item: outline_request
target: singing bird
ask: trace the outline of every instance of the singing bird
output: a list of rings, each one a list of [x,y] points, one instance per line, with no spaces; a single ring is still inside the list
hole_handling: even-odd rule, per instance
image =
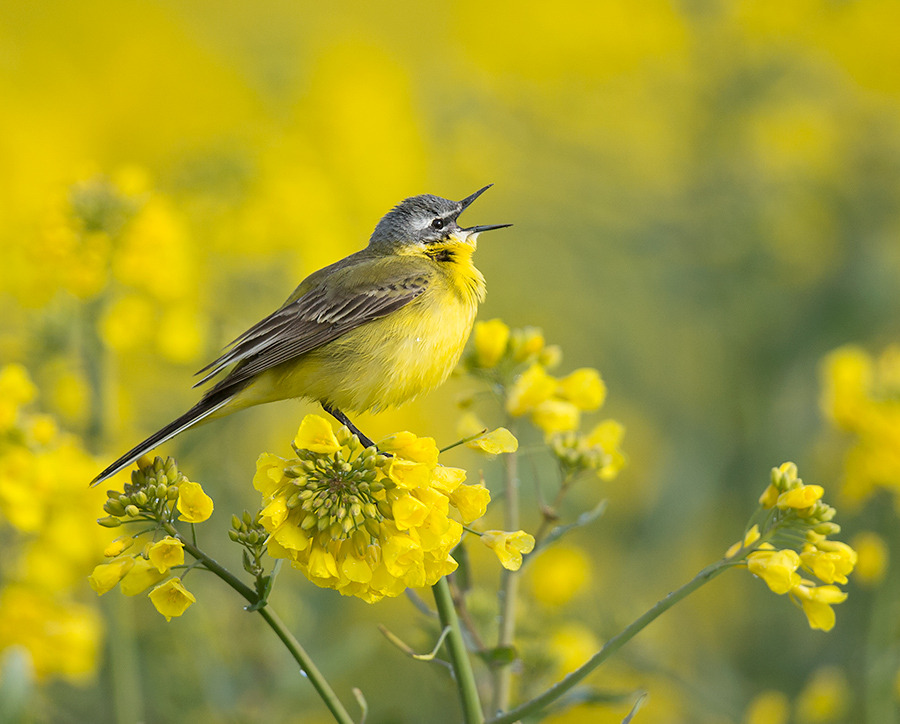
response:
[[[91,482],[100,483],[166,441],[195,425],[259,404],[290,398],[304,398],[320,402],[324,410],[349,427],[367,447],[372,443],[343,412],[375,411],[402,404],[442,383],[456,365],[471,330],[478,306],[486,295],[485,279],[471,261],[480,232],[511,226],[507,224],[459,227],[458,218],[490,185],[457,202],[432,195],[420,195],[405,199],[380,219],[365,248],[308,276],[278,309],[235,339],[221,356],[197,373],[204,375],[195,387],[222,375],[195,406],[114,461]]]

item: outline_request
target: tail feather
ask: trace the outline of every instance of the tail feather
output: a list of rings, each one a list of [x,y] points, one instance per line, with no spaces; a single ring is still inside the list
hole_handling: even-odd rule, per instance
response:
[[[233,394],[211,397],[206,397],[185,413],[159,430],[116,460],[93,479],[91,486],[97,485],[130,465],[140,457],[165,442],[198,423],[228,403],[232,399]]]

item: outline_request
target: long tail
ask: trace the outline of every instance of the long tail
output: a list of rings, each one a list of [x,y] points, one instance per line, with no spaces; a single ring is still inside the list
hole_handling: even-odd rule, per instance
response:
[[[216,394],[205,397],[188,411],[155,433],[123,455],[110,465],[94,478],[90,485],[95,486],[130,465],[140,457],[153,449],[203,420],[224,406],[233,398],[234,393],[232,390],[228,395]]]

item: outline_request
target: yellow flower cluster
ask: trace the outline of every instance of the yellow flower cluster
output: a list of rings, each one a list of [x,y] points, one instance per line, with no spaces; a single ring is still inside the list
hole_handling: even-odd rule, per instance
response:
[[[847,346],[836,350],[826,357],[823,366],[822,407],[836,427],[851,434],[855,440],[845,457],[843,495],[849,503],[860,504],[880,489],[889,491],[894,497],[895,505],[900,509],[900,409],[900,345],[890,345],[876,359],[856,346]]]
[[[103,625],[94,607],[81,602],[85,579],[102,536],[89,522],[99,494],[86,486],[97,464],[83,449],[77,437],[61,432],[54,418],[29,410],[38,392],[23,366],[13,364],[0,367],[0,539],[4,540],[0,576],[0,653],[12,646],[22,647],[30,655],[32,667],[39,677],[60,676],[79,681],[94,673],[103,636]]]
[[[827,536],[839,532],[841,528],[832,521],[836,511],[821,500],[825,490],[820,486],[803,484],[793,463],[788,462],[772,470],[771,482],[760,498],[761,509],[766,516],[765,530],[761,531],[758,524],[752,526],[742,540],[726,551],[726,558],[733,558],[742,552],[748,569],[763,580],[775,594],[788,594],[800,605],[813,629],[830,630],[835,625],[835,615],[831,606],[844,601],[848,595],[834,584],[845,584],[857,561],[857,553],[848,545],[839,541],[828,540]],[[803,542],[799,552],[789,547],[778,549],[768,541],[795,540],[801,535]],[[801,570],[818,578],[825,585],[818,585],[800,575]]]
[[[170,576],[172,570],[185,564],[184,543],[170,534],[156,540],[155,533],[142,532],[134,535],[123,535],[110,542],[103,553],[110,561],[96,566],[88,580],[99,596],[119,585],[123,595],[135,596],[155,586],[148,596],[156,609],[169,620],[184,613],[196,599],[184,586],[180,578]],[[157,457],[152,461],[141,459],[138,470],[132,472],[132,482],[125,485],[123,492],[108,491],[108,498],[103,507],[108,516],[97,521],[104,527],[113,528],[132,522],[156,522],[155,532],[177,520],[193,523],[205,522],[213,513],[213,502],[198,483],[191,482],[178,470],[174,460]],[[143,536],[151,535],[153,539],[144,541],[136,553],[126,554]]]
[[[464,527],[450,515],[454,509],[463,524],[483,516],[491,495],[484,486],[464,484],[465,470],[440,466],[435,441],[403,432],[386,437],[376,448],[363,448],[356,437],[343,427],[335,434],[327,420],[310,414],[303,421],[293,442],[297,458],[287,459],[267,453],[259,457],[254,485],[264,497],[260,520],[269,534],[268,553],[274,557],[287,559],[316,585],[335,589],[344,595],[353,595],[370,602],[401,594],[406,588],[432,585],[458,566],[450,554],[461,538]]]
[[[613,479],[626,462],[620,447],[625,428],[617,421],[609,419],[602,421],[585,434],[578,432],[581,422],[582,413],[599,409],[606,400],[607,389],[598,371],[592,368],[580,368],[563,377],[555,377],[548,371],[559,365],[562,355],[559,347],[546,345],[542,333],[537,328],[510,329],[501,319],[476,322],[473,332],[472,348],[462,362],[462,367],[471,374],[507,388],[505,411],[513,418],[527,416],[542,431],[559,461],[569,470],[594,469],[603,480]],[[466,437],[484,427],[473,412],[466,412],[459,430]],[[469,444],[485,449],[478,439]]]

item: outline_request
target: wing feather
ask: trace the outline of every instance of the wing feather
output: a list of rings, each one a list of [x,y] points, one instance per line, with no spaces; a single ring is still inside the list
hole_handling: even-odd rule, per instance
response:
[[[254,376],[317,348],[368,322],[394,312],[418,297],[427,289],[428,278],[421,274],[414,274],[379,285],[366,284],[358,286],[350,293],[344,292],[338,297],[326,284],[319,285],[294,300],[290,300],[276,311],[253,326],[234,340],[225,353],[197,373],[206,375],[194,386],[203,384],[233,365],[232,370],[207,392],[207,396],[225,389],[241,386]]]

